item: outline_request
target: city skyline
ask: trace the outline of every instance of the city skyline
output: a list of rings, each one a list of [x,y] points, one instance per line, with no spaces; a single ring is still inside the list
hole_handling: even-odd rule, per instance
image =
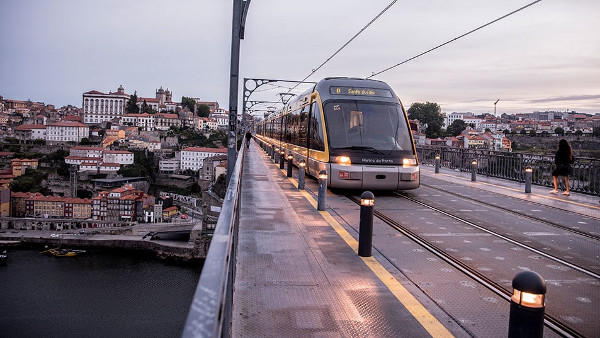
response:
[[[142,4],[107,0],[92,4],[66,0],[52,2],[7,0],[0,3],[0,10],[8,14],[0,25],[0,37],[4,43],[0,47],[0,95],[7,99],[40,101],[58,106],[71,104],[81,108],[83,93],[92,90],[104,92],[114,91],[122,84],[128,94],[151,97],[160,86],[171,89],[175,102],[184,96],[219,102],[220,106],[228,110],[232,3],[207,0],[196,2],[184,0],[170,2],[146,1]],[[437,102],[445,112],[493,113],[496,99],[498,114],[537,111],[574,111],[591,114],[600,112],[600,41],[595,33],[600,27],[594,16],[600,8],[596,1],[582,0],[575,6],[569,3],[545,0],[427,54],[374,77],[389,83],[407,108],[414,102]],[[262,78],[300,80],[306,77],[392,2],[385,0],[363,2],[355,0],[293,3],[266,0],[251,2],[246,22],[245,39],[241,42],[239,87],[243,78]],[[484,4],[470,0],[447,2],[438,0],[424,3],[395,3],[357,37],[306,81],[315,81],[330,76],[367,77],[461,35],[530,3],[514,0]],[[288,88],[268,86],[255,93],[252,99],[269,101],[278,99],[277,93],[288,90],[290,84],[282,84]]]

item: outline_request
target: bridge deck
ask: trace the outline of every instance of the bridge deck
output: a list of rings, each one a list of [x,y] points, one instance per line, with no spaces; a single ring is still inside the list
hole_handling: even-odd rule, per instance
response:
[[[234,291],[232,336],[272,337],[279,336],[411,336],[468,336],[461,328],[413,285],[409,283],[402,283],[394,276],[402,276],[389,264],[384,266],[373,258],[362,258],[357,255],[357,241],[326,212],[316,210],[315,200],[295,187],[256,145],[252,144],[244,166],[237,267]]]

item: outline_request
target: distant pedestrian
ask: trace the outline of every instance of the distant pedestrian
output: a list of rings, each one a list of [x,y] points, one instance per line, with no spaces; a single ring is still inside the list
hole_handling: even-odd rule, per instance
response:
[[[245,135],[246,141],[246,147],[249,148],[250,140],[252,137],[252,135],[249,130],[248,130]]]
[[[561,139],[558,145],[558,149],[555,155],[555,159],[556,169],[552,173],[553,178],[554,188],[550,193],[554,194],[558,194],[558,176],[563,176],[565,185],[565,191],[561,194],[568,196],[570,195],[569,176],[573,174],[573,169],[570,165],[574,163],[574,159],[571,147],[567,140]]]

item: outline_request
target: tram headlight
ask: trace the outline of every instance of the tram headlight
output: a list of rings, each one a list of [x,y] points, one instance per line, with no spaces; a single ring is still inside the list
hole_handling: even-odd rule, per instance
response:
[[[414,159],[408,158],[404,158],[402,161],[403,168],[404,167],[415,166],[416,164],[416,160]]]
[[[346,165],[351,165],[351,160],[349,156],[341,155],[343,156],[336,156],[333,158],[333,162],[334,162],[341,165],[348,166]]]

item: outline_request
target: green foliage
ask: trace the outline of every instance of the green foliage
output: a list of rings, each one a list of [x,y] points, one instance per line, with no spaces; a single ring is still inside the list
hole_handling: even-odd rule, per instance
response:
[[[534,137],[538,136],[537,135],[536,131],[535,130],[531,130],[529,133],[529,136]]]
[[[140,113],[154,114],[155,112],[150,105],[147,104],[146,100],[144,100],[141,107]]]
[[[77,192],[77,197],[80,198],[85,198],[89,199],[93,197],[93,192],[88,190],[84,190],[78,189]]]
[[[575,135],[578,136],[582,136],[583,132],[581,130],[577,130],[576,132],[575,130]]]
[[[465,122],[461,119],[458,119],[453,121],[451,125],[447,127],[447,132],[453,136],[457,136],[461,134],[466,128],[467,126]]]
[[[436,138],[442,135],[441,127],[444,119],[440,112],[442,112],[438,104],[434,103],[427,102],[425,103],[413,103],[407,112],[410,119],[414,119],[418,120],[422,123],[427,125],[426,133],[427,137],[432,138]]]
[[[208,105],[202,104],[198,106],[198,116],[201,117],[208,117],[210,114],[210,108]]]
[[[183,108],[187,107],[190,111],[194,112],[195,108],[196,102],[193,98],[182,96],[181,103]]]
[[[521,135],[526,135],[527,133],[525,129],[522,129],[520,132]]]
[[[156,172],[156,168],[154,162],[154,153],[143,150],[129,150],[134,153],[134,163],[131,165],[124,165],[119,169],[118,173],[126,177],[148,177],[154,179]]]
[[[127,102],[125,109],[126,113],[131,114],[135,114],[139,113],[139,108],[137,105],[137,94],[135,91],[134,94],[130,96],[129,100]]]
[[[209,140],[213,145],[218,147],[219,145],[225,147],[227,147],[228,142],[228,138],[227,134],[219,130],[220,131],[215,131],[210,134],[209,139]]]
[[[561,127],[556,127],[558,128],[555,128],[554,132],[559,135],[561,135],[561,136],[565,134],[565,130]]]
[[[44,145],[46,144],[46,140],[42,139],[35,139],[33,142],[34,145]]]
[[[18,177],[11,181],[10,186],[11,191],[20,192],[39,192],[42,190],[41,186],[42,180],[46,178],[47,174],[40,170],[32,169],[27,169],[25,174]]]

